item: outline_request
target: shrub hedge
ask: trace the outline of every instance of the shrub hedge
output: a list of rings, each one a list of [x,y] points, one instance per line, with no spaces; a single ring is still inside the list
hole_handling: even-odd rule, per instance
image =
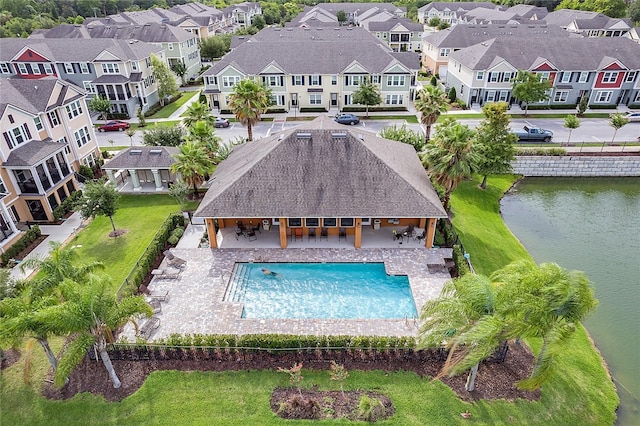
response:
[[[28,247],[31,243],[41,236],[41,231],[38,225],[33,225],[23,236],[0,256],[0,261],[2,264],[2,266],[6,266],[10,260],[15,258],[18,254]]]
[[[407,111],[407,107],[397,107],[377,106],[369,107],[369,112],[388,112]],[[342,112],[366,112],[366,107],[352,106],[346,106],[342,108]]]
[[[516,151],[516,156],[563,156],[567,154],[566,150],[562,148],[546,148],[528,149],[518,148]]]
[[[304,107],[300,108],[300,110],[301,113],[310,112],[327,112],[327,109],[323,107]]]
[[[470,269],[468,265],[467,261],[464,257],[464,251],[460,245],[454,245],[452,252],[453,259],[456,265],[458,273],[460,277],[470,272]]]
[[[82,191],[80,190],[75,191],[67,198],[57,207],[53,211],[53,215],[54,221],[58,221],[66,214],[74,209],[76,204],[82,195]]]

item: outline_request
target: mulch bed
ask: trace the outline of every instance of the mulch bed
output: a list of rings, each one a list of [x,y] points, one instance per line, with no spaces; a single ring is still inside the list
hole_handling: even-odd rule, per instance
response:
[[[436,377],[444,362],[439,357],[424,355],[409,357],[391,354],[378,354],[378,359],[374,362],[363,354],[359,357],[356,350],[351,357],[342,352],[334,356],[324,352],[320,354],[313,352],[269,354],[265,352],[237,354],[222,353],[218,358],[190,349],[184,349],[189,354],[181,359],[167,359],[129,360],[113,360],[114,367],[123,385],[118,389],[113,388],[102,362],[85,358],[72,374],[69,383],[59,390],[47,383],[43,392],[46,397],[53,399],[67,399],[82,391],[102,395],[109,401],[119,401],[135,392],[151,372],[163,370],[199,371],[259,370],[264,369],[288,368],[295,363],[302,362],[305,368],[321,370],[329,370],[332,360],[344,365],[347,370],[357,370],[412,371],[423,377]],[[450,378],[445,376],[440,380],[455,391],[461,399],[468,401],[484,399],[503,399],[511,401],[516,399],[539,400],[541,391],[529,392],[518,390],[514,383],[528,377],[533,367],[534,357],[526,346],[511,342],[505,362],[485,362],[480,365],[476,380],[476,389],[472,392],[465,391],[466,374]]]
[[[5,351],[0,351],[0,370],[10,367],[12,365],[20,359],[21,353],[16,349],[11,348]]]

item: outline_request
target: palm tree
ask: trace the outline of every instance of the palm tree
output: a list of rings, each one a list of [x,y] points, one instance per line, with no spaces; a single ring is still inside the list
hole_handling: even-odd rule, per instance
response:
[[[197,122],[202,121],[207,122],[210,126],[214,126],[215,122],[215,118],[212,114],[207,104],[202,103],[198,102],[192,102],[187,108],[187,110],[183,119],[183,123],[186,128],[190,127]]]
[[[495,310],[496,294],[497,289],[493,283],[485,276],[470,273],[461,277],[447,282],[438,298],[427,302],[423,306],[421,314],[421,324],[418,336],[418,346],[424,348],[440,348],[444,345],[449,351],[449,355],[440,375],[454,375],[471,368],[465,388],[469,391],[473,391],[475,384],[475,378],[479,362],[475,360],[470,367],[464,362],[469,354],[482,353],[492,354],[493,340],[481,339],[465,344],[461,349],[459,337],[471,329],[481,319],[492,316]]]
[[[207,121],[199,121],[192,123],[188,129],[189,133],[187,137],[187,141],[194,143],[194,144],[203,148],[211,160],[215,163],[217,157],[217,153],[221,139],[215,135],[214,129]]]
[[[461,181],[472,176],[480,160],[480,156],[474,148],[474,131],[451,118],[447,118],[444,122],[438,125],[433,139],[426,147],[421,156],[421,160],[435,181],[444,187],[445,193],[444,208],[448,210],[451,193]]]
[[[266,111],[270,103],[271,90],[251,79],[245,79],[236,84],[233,89],[228,106],[234,113],[238,121],[247,126],[248,136],[249,141],[253,140],[252,126],[260,120],[260,115]]]
[[[196,198],[198,197],[198,186],[204,182],[205,176],[212,172],[214,168],[213,163],[204,148],[191,142],[188,142],[179,146],[180,152],[174,156],[176,162],[171,165],[170,169],[172,173],[180,175],[182,179],[192,187]]]
[[[37,314],[38,319],[59,329],[66,328],[72,335],[72,341],[65,347],[59,363],[54,380],[57,385],[62,385],[77,364],[81,362],[89,349],[93,347],[97,350],[105,367],[109,373],[114,388],[119,388],[121,384],[107,352],[107,343],[113,342],[113,331],[140,315],[151,316],[153,312],[151,308],[142,296],[130,296],[118,301],[107,280],[96,276],[81,284],[66,279],[61,286],[65,299],[64,303],[41,310]]]
[[[585,317],[596,308],[598,303],[590,282],[583,272],[565,269],[554,263],[544,263],[538,266],[532,261],[519,261],[511,264],[494,273],[490,278],[495,282],[499,282],[501,288],[499,306],[502,315],[508,323],[509,335],[520,337],[541,337],[543,342],[530,377],[518,383],[519,387],[526,389],[537,389],[553,373],[558,356],[567,348],[576,328]]]
[[[417,111],[421,113],[420,121],[425,127],[425,143],[429,142],[432,125],[436,123],[440,115],[448,110],[448,99],[446,95],[439,87],[429,85],[422,88],[415,101],[415,107]]]

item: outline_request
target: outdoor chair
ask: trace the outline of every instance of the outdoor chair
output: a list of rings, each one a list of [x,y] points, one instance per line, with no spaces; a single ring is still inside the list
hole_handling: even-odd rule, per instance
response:
[[[418,242],[419,242],[425,239],[426,237],[426,229],[419,235],[418,235],[415,237]]]
[[[146,339],[149,339],[153,332],[159,327],[160,323],[160,319],[156,317],[150,317],[139,329],[137,335]]]
[[[296,228],[295,231],[295,240],[297,241],[299,239],[303,239],[303,229],[301,228]]]
[[[168,250],[167,250],[163,252],[165,256],[169,265],[174,267],[181,268],[185,266],[186,265],[186,261],[174,255]]]
[[[169,298],[169,291],[163,291],[153,292],[149,290],[147,286],[141,285],[139,288],[139,292],[147,297],[147,300],[156,300],[160,302],[168,302]]]
[[[235,230],[235,236],[237,241],[241,235],[244,236],[244,233],[242,229],[238,227],[236,227]]]
[[[291,240],[292,238],[292,229],[290,228],[286,228],[286,235],[287,239]]]
[[[169,267],[171,268],[163,269],[154,269],[151,273],[152,275],[161,279],[175,279],[179,278],[180,274],[182,271],[181,269],[173,267]]]
[[[346,240],[347,236],[346,235],[346,228],[342,227],[340,227],[339,230],[339,241],[342,237],[343,238]]]
[[[162,312],[160,311],[162,310],[160,301],[156,300],[149,300],[148,302],[151,307],[152,307],[154,315],[156,313]]]
[[[322,240],[322,238],[324,238],[328,240],[328,231],[326,227],[322,227],[321,230],[320,236],[320,240]]]
[[[316,228],[309,228],[308,239],[309,241],[312,237],[315,241],[316,239]]]
[[[256,230],[252,228],[247,231],[247,236],[250,242],[251,241],[257,240],[257,236],[255,231]]]

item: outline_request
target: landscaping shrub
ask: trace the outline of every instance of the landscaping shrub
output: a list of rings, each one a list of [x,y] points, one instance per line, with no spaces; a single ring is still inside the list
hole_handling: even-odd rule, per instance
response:
[[[110,120],[126,120],[130,119],[129,115],[126,113],[111,113],[107,114],[107,119]]]
[[[464,251],[460,245],[454,245],[453,248],[452,254],[454,262],[456,265],[459,277],[460,277],[470,272],[470,269],[468,265],[467,261],[464,257]]]
[[[54,221],[58,221],[65,215],[69,212],[75,209],[76,204],[82,195],[82,191],[80,190],[75,191],[67,198],[57,207],[53,211],[53,215]]]
[[[101,151],[102,157],[105,159],[109,159],[110,157],[110,156],[109,152],[105,149]]]
[[[300,110],[301,113],[308,112],[327,112],[327,109],[323,107],[304,107],[300,108]]]
[[[433,75],[430,80],[430,85],[435,87],[436,85],[437,87],[437,79],[435,75]]]
[[[172,235],[168,238],[167,243],[173,246],[177,245],[179,238],[174,235]]]
[[[285,113],[287,112],[285,108],[279,107],[277,108],[269,108],[267,111],[267,113]]]
[[[0,262],[3,264],[0,266],[6,266],[10,260],[16,258],[16,256],[30,245],[34,241],[41,236],[41,231],[38,225],[33,225],[23,236],[0,256]]]
[[[407,109],[406,107],[398,106],[374,106],[369,108],[369,112],[389,112],[406,111]],[[367,107],[354,106],[346,106],[341,110],[344,112],[365,112]]]
[[[177,227],[177,228],[173,230],[172,235],[173,236],[177,237],[178,239],[182,237],[184,233],[184,228],[180,227]]]
[[[84,177],[88,179],[94,179],[95,177],[93,170],[88,166],[84,165],[80,165],[79,170],[79,174]]]
[[[457,93],[455,87],[451,87],[451,88],[448,93],[448,98],[450,103],[455,103],[457,98]]]
[[[532,149],[518,148],[516,152],[516,156],[563,156],[567,154],[566,150],[562,148],[542,148]]]

